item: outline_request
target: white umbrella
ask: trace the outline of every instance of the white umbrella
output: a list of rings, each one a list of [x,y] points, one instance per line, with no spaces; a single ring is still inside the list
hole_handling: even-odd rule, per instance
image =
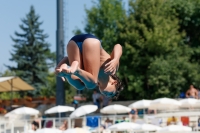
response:
[[[139,128],[140,129],[137,129],[137,131],[155,131],[163,129],[162,128],[158,126],[152,124],[148,124],[144,123],[146,124],[141,124]],[[135,131],[136,131],[136,130],[135,130]]]
[[[161,109],[159,110],[164,109],[174,109],[179,107],[180,106],[180,102],[174,99],[166,98],[160,98],[153,100],[150,104],[149,109]]]
[[[182,132],[180,133],[185,132],[189,132],[193,130],[191,129],[193,128],[184,126],[178,125],[172,125],[164,127],[157,131],[157,133],[173,132],[177,132],[175,133],[180,132]]]
[[[9,117],[10,114],[24,115],[35,115],[39,114],[39,111],[35,109],[27,107],[22,107],[18,108],[14,110],[12,110],[12,111],[7,113],[5,116],[5,117]]]
[[[74,107],[67,106],[63,106],[60,105],[53,107],[45,111],[45,114],[48,114],[59,113],[59,117],[60,119],[61,115],[60,113],[65,112],[74,111],[75,110]]]
[[[133,103],[128,106],[128,107],[136,109],[144,109],[149,107],[151,102],[153,101],[151,100],[146,100],[142,99],[144,100],[140,100]]]
[[[200,100],[199,98],[196,104],[198,105],[199,108],[200,106]]]
[[[199,107],[199,106],[198,102],[199,100],[192,98],[185,98],[187,99],[183,99],[179,101],[181,105],[179,106],[184,108],[187,107],[185,108],[190,107]]]
[[[35,133],[37,131],[32,130],[28,130],[27,133]]]
[[[68,129],[62,133],[91,133],[91,132],[85,129],[81,128],[70,128],[72,129]]]
[[[25,119],[25,115],[38,115],[39,113],[39,111],[35,109],[27,107],[21,107],[16,109],[15,109],[10,112],[9,112],[4,116],[7,117],[8,117],[13,114],[19,115],[23,115],[24,117],[24,121]],[[26,132],[27,128],[27,123],[25,123],[24,128],[24,132]]]
[[[63,133],[63,131],[58,129],[52,128],[44,128],[42,129],[37,129],[35,133]]]
[[[58,106],[53,107],[45,111],[45,114],[60,113],[65,112],[74,111],[75,110],[74,107],[66,106],[62,106],[58,105]]]
[[[70,118],[75,118],[86,115],[87,114],[91,113],[97,110],[99,108],[95,105],[83,105],[85,106],[81,106],[75,110],[75,111],[70,114]]]
[[[101,113],[106,114],[118,114],[127,113],[131,111],[131,108],[121,105],[115,104],[113,105],[111,105],[107,106],[100,110]]]
[[[133,130],[141,128],[140,127],[140,125],[135,123],[129,122],[120,122],[122,123],[118,123],[108,127],[109,130],[114,131],[120,131]]]

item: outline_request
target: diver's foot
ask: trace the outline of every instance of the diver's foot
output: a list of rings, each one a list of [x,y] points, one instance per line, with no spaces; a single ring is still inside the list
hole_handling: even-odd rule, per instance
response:
[[[79,62],[77,61],[73,61],[71,65],[71,67],[70,67],[65,64],[66,66],[63,67],[62,71],[67,73],[70,74],[75,74],[73,73],[77,72],[79,64]]]
[[[71,75],[71,74],[67,72],[67,71],[69,67],[67,64],[62,64],[58,70],[57,68],[58,73],[56,74],[60,77],[65,77],[65,78],[70,75]],[[64,71],[63,72],[63,70],[64,70]]]

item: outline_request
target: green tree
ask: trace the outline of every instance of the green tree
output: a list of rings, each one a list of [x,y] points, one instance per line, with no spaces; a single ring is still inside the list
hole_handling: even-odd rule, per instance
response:
[[[149,67],[148,74],[148,81],[150,88],[151,88],[149,92],[153,95],[151,95],[152,98],[165,96],[172,97],[176,97],[181,93],[179,92],[184,92],[188,89],[190,84],[192,84],[196,85],[199,81],[200,77],[198,67],[200,66],[196,63],[191,63],[189,62],[190,58],[190,54],[187,52],[183,50],[185,52],[180,51],[182,54],[173,53],[165,58],[160,57],[154,59],[156,60],[152,62]]]
[[[131,0],[129,3],[129,14],[128,18],[125,22],[121,24],[120,40],[124,42],[125,44],[122,62],[123,75],[126,80],[125,80],[128,87],[128,91],[123,94],[131,98],[137,99],[140,98],[152,98],[152,92],[154,93],[158,90],[157,86],[149,84],[149,78],[148,71],[151,69],[150,66],[155,60],[157,58],[163,57],[165,59],[167,55],[168,55],[176,51],[178,46],[181,39],[182,34],[178,34],[178,20],[168,12],[170,7],[168,3],[163,0],[150,0],[146,1],[142,0]],[[130,93],[129,91],[134,92]]]
[[[155,98],[163,96],[174,97],[178,95],[182,91],[192,83],[196,84],[199,80],[199,76],[198,63],[190,63],[190,57],[193,50],[188,46],[184,45],[184,41],[183,39],[186,35],[184,31],[180,31],[180,26],[179,24],[180,20],[175,16],[177,15],[171,13],[171,1],[159,0],[150,0],[146,1],[142,0],[133,0],[128,4],[130,5],[129,14],[125,27],[121,26],[122,28],[121,36],[125,43],[125,51],[129,52],[124,52],[125,56],[123,56],[124,60],[124,63],[131,59],[130,63],[126,64],[125,70],[122,71],[126,74],[131,72],[131,74],[126,76],[128,83],[128,89],[135,93],[133,98],[148,98]],[[126,95],[131,95],[127,91]]]
[[[180,26],[179,30],[180,32],[184,32],[187,34],[183,38],[185,44],[190,46],[192,49],[192,53],[190,61],[193,62],[198,62],[200,65],[200,11],[199,13],[200,7],[200,1],[198,0],[187,0],[181,1],[183,0],[177,0],[175,1],[171,0],[171,13],[175,15],[179,20],[179,24]]]
[[[43,96],[49,97],[57,95],[56,94],[56,82],[55,73],[48,73],[47,80],[47,85],[42,87],[40,91],[40,94]]]
[[[22,33],[16,32],[15,33],[16,38],[11,37],[13,41],[15,44],[13,45],[14,49],[10,56],[12,56],[10,60],[16,62],[16,67],[12,66],[7,66],[10,70],[15,72],[17,76],[18,76],[24,80],[28,83],[34,86],[36,89],[33,94],[39,93],[42,87],[47,85],[47,77],[49,68],[54,64],[55,60],[55,54],[50,51],[50,44],[45,41],[45,40],[48,36],[49,35],[43,33],[43,30],[39,27],[43,24],[39,20],[40,16],[36,14],[33,6],[31,6],[30,11],[22,21],[22,24],[20,25],[19,26],[22,31]]]
[[[4,77],[9,76],[15,76],[15,72],[7,70],[3,72],[0,72],[0,76]]]
[[[124,9],[122,1],[118,0],[98,0],[91,9],[86,9],[87,17],[86,21],[85,32],[94,34],[102,40],[102,45],[107,51],[111,51],[114,44],[119,43],[123,46],[123,55],[120,62],[120,68],[118,73],[125,83],[125,89],[120,97],[120,100],[125,99],[134,99],[149,98],[151,99],[163,96],[174,97],[177,95],[191,84],[197,84],[200,79],[198,64],[192,60],[198,59],[198,43],[192,46],[187,42],[189,37],[190,42],[194,39],[192,42],[198,42],[198,32],[189,32],[190,27],[187,29],[185,25],[188,20],[182,14],[186,12],[186,15],[192,16],[198,16],[198,7],[194,7],[194,5],[185,6],[190,0],[180,2],[181,0],[174,1],[158,0],[130,0],[128,12]],[[196,17],[195,22],[192,21],[192,17],[190,17],[190,21],[194,24],[189,26],[195,30],[195,24],[198,26],[198,18]],[[199,5],[198,0],[194,0],[193,4]],[[186,4],[181,6],[181,2]],[[192,35],[193,39],[190,39]]]
[[[108,51],[111,52],[113,47],[117,42],[119,36],[119,32],[117,24],[121,22],[121,24],[126,17],[126,11],[122,2],[122,0],[98,0],[98,2],[94,2],[94,6],[90,9],[86,9],[86,14],[87,14],[85,30],[86,33],[90,33],[94,34],[99,38],[101,39],[103,47]]]

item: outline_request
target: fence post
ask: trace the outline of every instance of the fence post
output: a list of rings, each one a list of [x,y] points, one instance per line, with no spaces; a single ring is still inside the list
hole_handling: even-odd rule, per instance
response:
[[[55,125],[56,120],[55,119],[57,118],[53,118],[53,128],[56,128],[56,123]]]
[[[68,118],[68,128],[71,128],[71,118]]]

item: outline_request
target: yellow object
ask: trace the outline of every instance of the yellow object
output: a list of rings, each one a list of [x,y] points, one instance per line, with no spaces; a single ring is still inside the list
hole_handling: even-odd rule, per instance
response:
[[[169,118],[168,118],[167,122],[168,124],[173,123],[177,123],[177,121],[178,121],[176,117],[171,117]]]
[[[4,92],[15,91],[23,91],[30,90],[34,90],[34,88],[30,85],[24,81],[20,78],[15,76],[10,76],[8,77],[0,77],[0,92]]]

